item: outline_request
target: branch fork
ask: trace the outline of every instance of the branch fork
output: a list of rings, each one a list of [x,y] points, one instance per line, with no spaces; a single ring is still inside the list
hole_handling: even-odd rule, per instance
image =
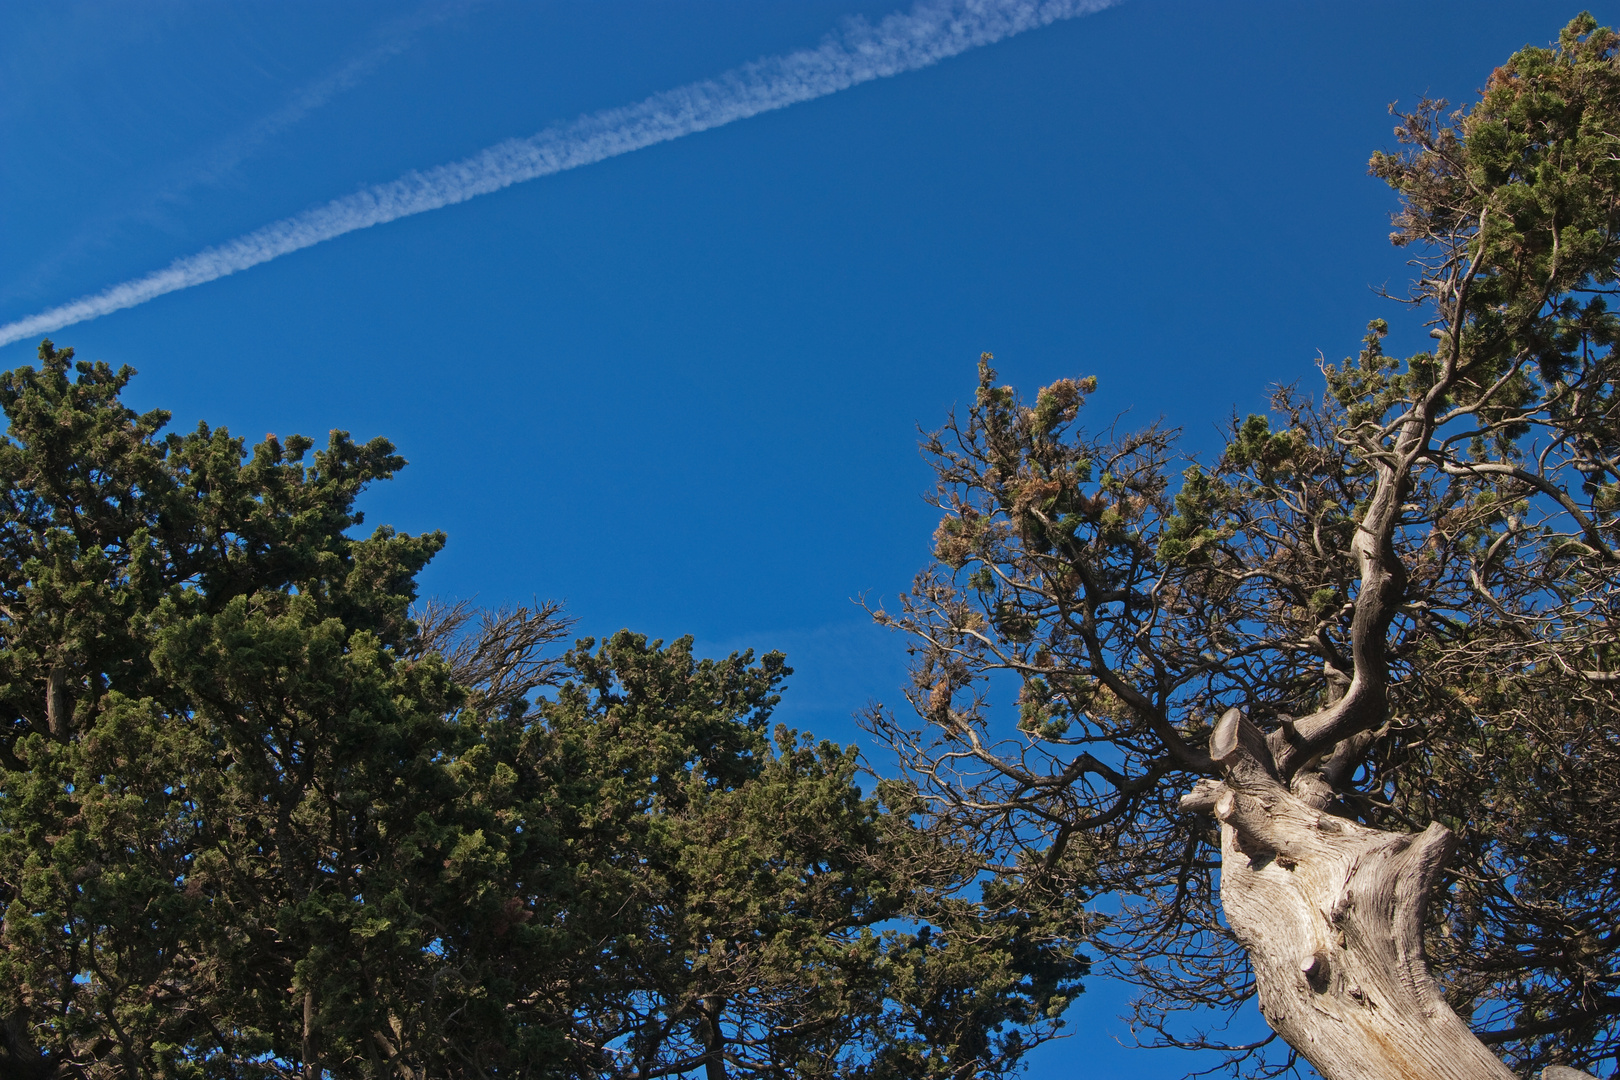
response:
[[[1262,1011],[1270,1025],[1330,1080],[1476,1080],[1514,1076],[1446,1004],[1429,972],[1422,942],[1425,909],[1455,843],[1449,830],[1437,823],[1416,834],[1385,833],[1327,813],[1282,782],[1265,736],[1238,710],[1232,709],[1214,726],[1209,755],[1222,768],[1223,780],[1202,780],[1182,801],[1183,809],[1211,813],[1220,823],[1222,842],[1221,898],[1228,924],[1252,957]]]

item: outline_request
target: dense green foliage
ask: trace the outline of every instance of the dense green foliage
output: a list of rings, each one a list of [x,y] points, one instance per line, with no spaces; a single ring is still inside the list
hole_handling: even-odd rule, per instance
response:
[[[285,1052],[285,1032],[301,1030],[303,995],[321,982],[411,966],[411,881],[430,871],[447,826],[420,811],[447,802],[450,778],[431,756],[445,738],[452,687],[444,664],[398,664],[392,652],[406,640],[412,577],[443,541],[378,532],[364,541],[346,539],[359,489],[403,464],[384,441],[358,446],[339,433],[305,466],[308,439],[266,440],[245,461],[241,442],[218,430],[159,438],[163,414],[134,415],[117,401],[129,373],[83,364],[70,379],[70,354],[44,346],[41,369],[8,373],[0,389],[10,434],[0,452],[4,732],[0,851],[6,910],[0,967],[11,1057],[26,1061],[35,1045],[48,1048],[49,1062],[92,1075],[206,1075],[230,1062],[267,1060]],[[359,998],[343,1010],[378,1008]]]
[[[1019,889],[1023,902],[997,909],[959,897],[979,865],[858,792],[854,751],[802,741],[779,726],[773,748],[764,731],[783,657],[693,663],[689,639],[661,648],[622,632],[591,653],[588,640],[567,657],[570,676],[524,734],[523,773],[513,779],[511,807],[525,822],[539,822],[566,851],[514,851],[513,876],[552,875],[540,892],[552,899],[502,961],[520,967],[574,957],[573,990],[528,1026],[579,1056],[577,1072],[632,1076],[690,1067],[721,1052],[732,1071],[782,1077],[991,1075],[1000,1072],[1066,1003],[1084,966],[1073,951],[1076,909],[1066,900]],[[599,1055],[605,1046],[619,1063],[605,1070]],[[894,929],[898,919],[924,922],[920,929]]]
[[[1086,965],[1075,949],[1086,923],[1078,902],[1016,868],[987,877],[968,849],[913,826],[914,797],[892,785],[881,802],[859,792],[855,753],[767,727],[786,668],[780,654],[697,661],[687,639],[664,646],[627,633],[551,656],[567,625],[551,607],[473,616],[465,608],[412,610],[415,576],[444,541],[381,529],[355,540],[357,495],[404,464],[385,441],[267,439],[251,449],[220,429],[164,436],[164,413],[134,414],[118,398],[132,372],[74,361],[45,342],[40,365],[0,377],[8,431],[0,447],[0,1007],[0,1074],[23,1077],[655,1077],[702,1071],[708,1076],[956,1077],[1000,1075],[1054,1028]]]

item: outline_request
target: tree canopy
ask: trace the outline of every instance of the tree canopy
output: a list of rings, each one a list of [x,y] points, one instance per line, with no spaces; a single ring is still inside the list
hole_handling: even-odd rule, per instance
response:
[[[973,403],[924,442],[938,477],[935,559],[897,609],[874,614],[911,636],[917,655],[909,697],[921,724],[875,709],[867,721],[898,750],[943,822],[981,834],[988,848],[1059,863],[1068,845],[1087,841],[1099,887],[1131,899],[1100,942],[1112,968],[1142,986],[1137,1013],[1152,1041],[1208,1047],[1217,1041],[1175,1020],[1179,1010],[1258,1002],[1288,1051],[1255,1060],[1252,1046],[1227,1047],[1233,1069],[1283,1070],[1301,1053],[1328,1077],[1497,1075],[1479,1039],[1524,1073],[1553,1062],[1591,1068],[1620,1054],[1619,652],[1613,611],[1620,558],[1620,426],[1616,423],[1618,322],[1608,303],[1620,274],[1620,41],[1583,14],[1549,48],[1523,48],[1492,74],[1477,104],[1453,113],[1436,100],[1399,115],[1398,150],[1374,155],[1370,167],[1400,198],[1392,240],[1410,251],[1416,278],[1401,303],[1433,343],[1405,359],[1385,354],[1390,322],[1374,319],[1357,356],[1323,368],[1321,391],[1276,387],[1269,413],[1234,419],[1215,461],[1184,457],[1172,428],[1087,430],[1079,418],[1096,380],[1064,379],[1023,400],[983,360]],[[1449,1027],[1443,999],[1479,1033]]]
[[[119,398],[133,372],[82,362],[44,342],[39,363],[0,376],[7,431],[0,448],[0,966],[0,1072],[19,1077],[598,1077],[721,1076],[942,1077],[1003,1075],[1055,1029],[1085,970],[1083,906],[1024,871],[982,880],[978,862],[949,836],[914,827],[915,800],[902,786],[863,796],[855,752],[768,726],[787,668],[780,653],[697,660],[690,638],[664,644],[625,632],[555,653],[570,624],[553,604],[491,612],[415,602],[415,576],[445,541],[381,528],[356,539],[358,495],[405,464],[386,440],[268,438],[251,448],[220,428],[164,435],[164,413],[134,414]]]
[[[883,623],[909,635],[913,718],[874,707],[865,719],[897,752],[906,774],[863,792],[856,753],[770,724],[788,668],[779,653],[699,660],[689,638],[663,643],[625,632],[556,652],[570,625],[554,604],[495,611],[416,603],[416,576],[445,539],[358,529],[360,492],[404,465],[388,442],[269,437],[255,446],[207,426],[181,436],[119,401],[130,376],[43,343],[39,364],[0,376],[8,432],[0,447],[0,1068],[19,1077],[268,1077],[975,1077],[1007,1074],[1030,1045],[1053,1035],[1087,968],[1082,941],[1142,989],[1136,1012],[1149,1041],[1222,1049],[1233,1072],[1278,1073],[1307,1061],[1330,1080],[1507,1077],[1558,1064],[1596,1070],[1620,1054],[1620,641],[1614,614],[1620,557],[1620,318],[1608,308],[1620,277],[1620,38],[1583,14],[1551,46],[1513,53],[1468,109],[1429,100],[1398,116],[1397,147],[1370,162],[1399,200],[1392,239],[1413,256],[1405,319],[1373,319],[1356,355],[1321,367],[1321,388],[1274,387],[1267,413],[1234,418],[1213,460],[1183,453],[1173,428],[1081,424],[1095,379],[1062,379],[1024,400],[982,359],[972,404],[924,441],[938,478],[934,560]],[[1255,1001],[1281,1041],[1225,1047],[1178,1014]],[[1122,899],[1105,924],[1082,907],[1099,892]],[[1385,351],[1409,334],[1424,347],[1403,358]]]

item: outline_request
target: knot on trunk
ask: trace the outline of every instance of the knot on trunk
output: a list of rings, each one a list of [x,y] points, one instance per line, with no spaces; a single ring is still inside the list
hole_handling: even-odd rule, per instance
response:
[[[1214,726],[1210,743],[1210,757],[1222,770],[1229,785],[1252,794],[1282,786],[1273,755],[1266,738],[1239,708],[1230,708]]]
[[[1322,951],[1318,951],[1303,958],[1300,963],[1300,971],[1301,979],[1305,986],[1318,993],[1324,992],[1330,988],[1330,968],[1328,956]]]
[[[1210,742],[1210,757],[1223,771],[1225,781],[1202,780],[1180,801],[1183,809],[1211,814],[1235,832],[1239,847],[1252,861],[1276,857],[1295,863],[1300,856],[1286,829],[1277,828],[1277,809],[1290,792],[1281,780],[1265,736],[1238,708],[1229,709],[1215,725]]]

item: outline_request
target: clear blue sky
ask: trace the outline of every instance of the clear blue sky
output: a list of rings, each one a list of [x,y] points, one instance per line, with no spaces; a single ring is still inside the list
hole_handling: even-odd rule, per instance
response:
[[[1550,41],[1578,4],[1446,0],[1322,3],[1129,0],[916,70],[361,232],[50,335],[84,357],[137,367],[133,404],[171,409],[182,429],[204,419],[250,437],[341,428],[394,439],[412,465],[366,499],[370,523],[448,531],[451,544],[423,577],[426,592],[496,604],[539,596],[565,599],[582,632],[694,633],[706,650],[783,648],[796,670],[781,716],[844,742],[862,738],[849,714],[870,699],[897,700],[899,643],[872,629],[850,598],[894,596],[926,559],[932,524],[915,433],[970,396],[978,353],[992,350],[1006,379],[1029,390],[1062,375],[1097,374],[1096,416],[1164,417],[1205,447],[1230,411],[1259,410],[1270,382],[1316,380],[1315,359],[1352,353],[1369,317],[1400,317],[1370,287],[1405,282],[1404,258],[1386,243],[1389,194],[1364,173],[1369,152],[1393,144],[1386,104],[1432,94],[1463,103],[1516,46]],[[9,1],[0,22],[0,323],[71,301],[363,187],[471,155],[492,144],[816,43],[846,17],[904,11],[904,0],[446,0],[424,4],[87,0]],[[1100,984],[1070,1015],[1075,1037],[1038,1055],[1035,1076],[1179,1076],[1188,1062],[1115,1047],[1117,990]],[[0,367],[30,362],[35,341],[0,347]]]

